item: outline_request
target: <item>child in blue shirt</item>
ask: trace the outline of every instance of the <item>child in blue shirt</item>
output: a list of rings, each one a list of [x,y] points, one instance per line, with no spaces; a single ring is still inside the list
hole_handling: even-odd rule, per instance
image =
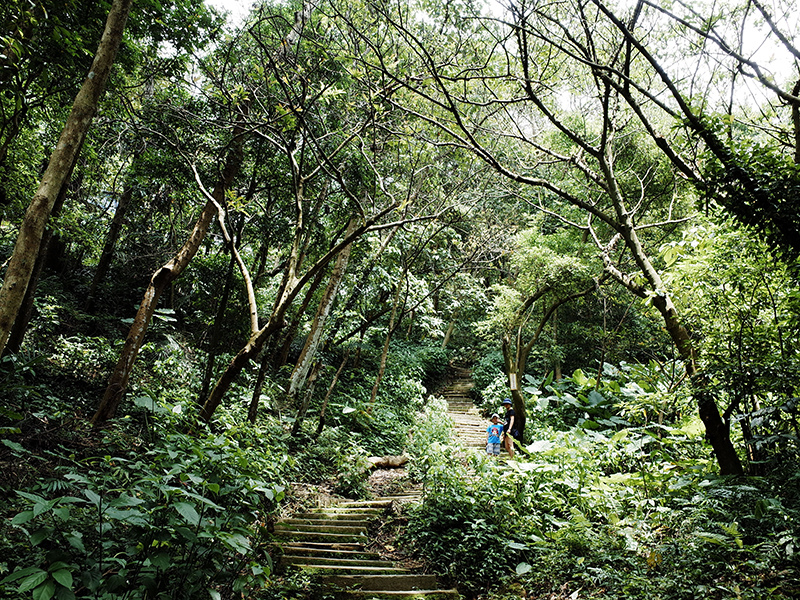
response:
[[[500,452],[501,438],[503,430],[503,424],[499,423],[499,415],[495,413],[491,417],[491,423],[487,428],[487,434],[486,451],[488,455],[499,456]]]

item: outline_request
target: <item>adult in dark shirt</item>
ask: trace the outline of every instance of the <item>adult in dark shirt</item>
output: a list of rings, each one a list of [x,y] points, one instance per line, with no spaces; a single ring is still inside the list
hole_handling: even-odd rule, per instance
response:
[[[506,410],[504,418],[505,422],[504,427],[504,441],[507,452],[510,458],[514,458],[514,439],[519,439],[519,432],[515,422],[515,413],[511,399],[506,398],[503,402],[504,407]]]

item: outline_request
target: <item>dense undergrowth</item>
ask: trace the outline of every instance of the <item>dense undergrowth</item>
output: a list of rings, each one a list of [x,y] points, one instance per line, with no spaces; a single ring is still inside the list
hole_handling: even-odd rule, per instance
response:
[[[529,415],[525,452],[512,461],[496,461],[479,454],[460,460],[458,452],[435,438],[418,455],[417,468],[426,486],[425,502],[412,517],[406,540],[434,569],[471,597],[505,598],[756,599],[797,597],[800,592],[800,563],[797,552],[800,541],[800,482],[796,453],[790,448],[776,449],[766,475],[734,479],[715,476],[713,461],[687,401],[674,393],[667,398],[652,368],[626,366],[621,370],[608,366],[600,383],[579,371],[558,383],[528,379]],[[482,389],[485,407],[497,406],[496,385]],[[428,428],[433,432],[442,429],[435,410]]]
[[[500,598],[708,598],[731,599],[792,598],[799,594],[800,490],[796,447],[785,433],[762,441],[760,477],[720,478],[688,395],[656,365],[606,365],[592,377],[579,370],[561,380],[527,378],[528,418],[525,448],[514,461],[487,460],[481,453],[466,458],[449,444],[449,423],[443,399],[424,397],[443,377],[448,354],[429,346],[396,346],[377,402],[369,403],[373,363],[346,372],[329,405],[325,428],[317,434],[319,403],[313,403],[299,432],[292,436],[293,407],[279,405],[280,380],[269,381],[256,425],[246,422],[249,381],[242,382],[210,427],[197,423],[194,381],[200,381],[199,369],[176,336],[165,336],[145,349],[145,370],[132,387],[125,414],[104,429],[92,430],[86,421],[101,388],[91,383],[111,351],[98,337],[54,344],[47,358],[17,355],[3,362],[2,383],[8,397],[2,407],[2,518],[0,540],[0,597],[44,599],[190,598],[279,600],[320,596],[316,581],[304,573],[279,574],[273,567],[270,528],[286,506],[303,502],[292,491],[303,485],[350,498],[367,497],[368,455],[411,453],[411,475],[425,484],[425,502],[411,514],[404,535],[405,545],[469,597]],[[477,404],[485,411],[496,410],[505,394],[504,380],[489,357],[477,371]]]
[[[392,361],[375,404],[368,403],[373,379],[365,369],[346,372],[339,392],[331,397],[325,428],[317,434],[316,405],[312,406],[303,427],[291,436],[295,407],[276,408],[280,380],[269,382],[256,425],[246,421],[250,382],[243,382],[209,427],[197,421],[196,385],[201,379],[199,368],[174,335],[146,347],[142,374],[133,385],[124,414],[104,428],[93,431],[87,419],[103,388],[92,386],[95,371],[113,351],[100,339],[83,338],[53,345],[51,354],[37,358],[17,356],[4,360],[0,376],[6,396],[0,412],[0,463],[2,467],[0,522],[0,598],[182,599],[283,598],[306,596],[314,590],[313,580],[299,575],[287,579],[275,577],[270,529],[297,486],[312,485],[333,495],[355,498],[367,496],[368,456],[403,452],[425,394],[422,382],[439,378],[446,359],[428,347],[400,348],[403,362]]]

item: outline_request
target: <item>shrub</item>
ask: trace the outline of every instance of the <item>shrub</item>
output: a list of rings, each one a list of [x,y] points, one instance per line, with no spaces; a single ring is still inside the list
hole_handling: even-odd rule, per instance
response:
[[[159,416],[158,436],[150,445],[128,438],[128,447],[114,449],[112,437],[102,440],[110,454],[82,459],[61,453],[52,476],[16,494],[17,514],[3,525],[2,560],[16,567],[0,584],[0,592],[21,594],[32,591],[34,598],[99,598],[152,597],[182,599],[219,595],[219,589],[244,591],[262,586],[270,572],[270,559],[257,547],[262,524],[284,494],[281,482],[284,462],[265,445],[252,443],[261,437],[260,432],[232,431],[218,434],[203,430],[185,434],[181,405],[153,407]],[[26,450],[15,448],[22,458]]]

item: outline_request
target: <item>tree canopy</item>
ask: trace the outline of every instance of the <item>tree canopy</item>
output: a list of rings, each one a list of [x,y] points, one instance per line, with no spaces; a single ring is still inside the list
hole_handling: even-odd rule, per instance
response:
[[[478,0],[257,1],[240,24],[226,24],[216,10],[198,2],[9,0],[0,7],[0,461],[9,472],[0,559],[0,591],[42,598],[289,598],[303,578],[281,580],[270,549],[273,520],[300,505],[295,485],[329,486],[332,494],[365,496],[366,456],[411,454],[410,473],[431,491],[408,528],[417,558],[473,596],[496,587],[486,580],[507,552],[516,564],[499,579],[545,596],[588,589],[587,597],[707,597],[788,598],[797,592],[798,439],[800,268],[800,53],[796,7],[785,0],[721,2]],[[515,462],[452,459],[442,389],[468,371],[474,410],[486,418],[510,398],[522,433]],[[701,580],[689,591],[669,582],[669,574]],[[508,540],[501,553],[475,536]],[[663,540],[671,535],[692,547],[687,553]],[[436,551],[453,560],[436,570]]]

